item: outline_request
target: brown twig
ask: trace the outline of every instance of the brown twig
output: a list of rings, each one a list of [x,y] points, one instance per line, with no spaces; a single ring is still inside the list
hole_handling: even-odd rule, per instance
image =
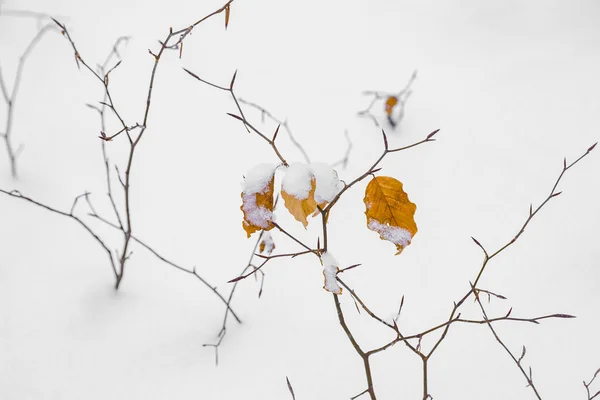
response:
[[[370,354],[362,350],[362,349],[354,337],[347,324],[340,304],[338,294],[332,294],[334,299],[334,303],[336,308],[339,322],[352,345],[356,352],[361,358],[363,362],[367,384],[367,389],[359,395],[354,397],[355,398],[363,394],[364,393],[368,393],[371,399],[372,400],[376,400],[376,396],[374,391],[373,380],[371,371],[370,360],[369,361]]]
[[[225,311],[222,323],[222,327],[218,334],[216,343],[202,345],[205,347],[213,347],[215,350],[215,362],[218,366],[218,350],[227,332],[227,322],[229,314],[229,308],[228,308]],[[256,252],[264,235],[265,231],[261,231],[254,246],[250,257],[246,265],[240,274],[242,275],[250,268],[254,268],[256,271],[256,267],[253,267],[253,260]],[[233,285],[228,297],[227,302],[228,307],[230,306],[237,288],[239,281],[238,279]],[[262,281],[261,284],[261,288],[259,293],[262,293]],[[278,197],[275,201],[275,205],[277,203]]]
[[[407,146],[402,147],[393,149],[389,149],[388,145],[387,136],[383,130],[382,131],[383,138],[384,144],[384,150],[382,154],[366,172],[345,186],[323,210],[324,213],[327,213],[337,202],[342,195],[349,189],[357,183],[376,172],[379,164],[388,154],[405,150],[419,145],[425,143],[437,140],[432,137],[439,132],[439,129],[428,134],[426,138],[422,140]]]
[[[111,251],[98,235],[82,220],[73,213],[78,200],[82,197],[87,196],[88,193],[78,196],[74,200],[70,212],[64,212],[47,205],[39,202],[21,194],[21,193],[15,190],[11,191],[6,191],[0,188],[0,192],[12,197],[24,200],[53,213],[64,216],[76,222],[81,226],[99,243],[106,253],[109,259],[112,269],[116,277],[118,275],[114,260]]]
[[[477,239],[472,238],[475,243],[482,251],[484,255],[484,259],[476,277],[472,284],[470,289],[459,301],[454,303],[448,321],[450,321],[454,319],[459,308],[471,295],[477,295],[473,288],[476,288],[490,260],[498,255],[509,247],[519,239],[528,225],[532,220],[550,200],[557,196],[562,192],[555,192],[565,173],[585,157],[593,150],[597,143],[589,148],[584,154],[568,165],[564,159],[563,168],[546,199],[534,210],[531,205],[529,214],[525,221],[515,236],[508,242],[499,249],[490,255],[483,245]],[[450,324],[447,324],[442,334],[429,353],[430,356],[435,351],[447,335]]]
[[[62,29],[63,34],[69,42],[73,50],[76,63],[79,68],[81,64],[94,75],[103,84],[105,91],[105,98],[109,101],[101,103],[112,110],[113,114],[118,118],[122,128],[120,132],[104,139],[112,140],[121,132],[126,133],[130,146],[125,172],[125,178],[122,182],[125,197],[123,232],[123,243],[119,258],[119,270],[115,285],[115,289],[119,288],[125,273],[125,265],[128,258],[129,248],[133,230],[131,212],[131,174],[136,147],[144,135],[148,126],[149,116],[155,79],[159,63],[165,50],[178,47],[183,44],[184,39],[190,34],[193,28],[207,19],[228,9],[233,0],[229,0],[225,5],[187,27],[175,31],[171,28],[165,39],[160,42],[160,49],[156,54],[149,50],[154,59],[151,71],[142,123],[131,126],[127,125],[117,110],[109,89],[109,74],[114,68],[110,70],[103,76],[88,65],[81,56],[65,25],[53,19],[56,24]],[[134,139],[129,132],[134,128],[139,128],[139,133]]]
[[[228,115],[242,122],[249,133],[252,130],[270,145],[281,162],[285,166],[289,166],[287,162],[283,157],[276,144],[276,140],[280,126],[278,126],[274,134],[270,137],[265,134],[253,126],[246,118],[240,105],[240,102],[236,96],[233,88],[237,74],[237,70],[234,74],[230,83],[229,87],[226,87],[215,84],[201,78],[199,76],[185,68],[183,68],[188,74],[203,83],[215,88],[228,92],[232,97],[240,114],[238,115],[228,113]]]
[[[132,235],[132,240],[134,241],[150,252],[160,260],[178,270],[194,276],[208,288],[225,304],[227,311],[232,313],[237,322],[241,323],[240,319],[230,306],[229,302],[221,295],[215,286],[211,285],[208,281],[198,274],[195,267],[190,270],[179,265],[161,255],[152,247],[137,237]],[[123,230],[120,226],[111,222],[97,214],[92,207],[92,211],[89,215],[106,224],[116,229]]]
[[[517,358],[500,338],[492,325],[492,321],[488,320],[487,314],[483,305],[479,297],[475,295],[475,299],[480,308],[485,319],[487,320],[486,323],[496,340],[504,349],[515,363],[527,381],[528,385],[527,386],[531,388],[538,400],[542,400],[537,388],[533,382],[532,373],[531,367],[529,367],[529,373],[526,372],[522,364],[522,361],[525,355],[525,346],[523,346],[523,351],[521,356],[518,360]],[[475,291],[474,285],[471,290]]]

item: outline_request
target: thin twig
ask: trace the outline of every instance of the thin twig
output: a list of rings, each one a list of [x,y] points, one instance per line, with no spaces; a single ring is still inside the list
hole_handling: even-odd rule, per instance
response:
[[[110,140],[122,132],[126,133],[130,146],[125,172],[124,182],[120,178],[123,188],[125,201],[123,222],[121,222],[123,235],[123,243],[119,258],[119,269],[115,285],[115,290],[119,288],[125,273],[125,265],[128,258],[129,248],[133,230],[131,212],[131,174],[135,152],[137,146],[147,130],[154,85],[159,62],[165,50],[182,45],[184,40],[194,27],[207,19],[228,9],[233,0],[229,0],[225,5],[190,25],[184,28],[175,31],[171,28],[165,39],[160,42],[161,46],[156,54],[149,50],[154,59],[147,91],[146,102],[141,125],[136,123],[133,127],[139,128],[138,136],[134,138],[129,134],[133,128],[126,123],[115,106],[109,87],[109,81],[108,74],[115,68],[111,69],[102,77],[102,68],[100,73],[96,72],[81,56],[65,25],[53,19],[69,42],[73,50],[76,63],[79,69],[81,64],[94,75],[103,85],[106,100],[102,104],[110,108],[119,121],[122,129],[119,133],[105,138]]]
[[[81,226],[99,243],[106,253],[109,259],[113,271],[116,277],[118,275],[116,267],[110,250],[104,242],[85,222],[75,215],[73,213],[76,202],[78,198],[75,199],[69,213],[64,212],[47,205],[39,202],[21,194],[19,191],[6,191],[0,188],[0,192],[12,197],[24,200],[30,203],[56,214],[61,215],[77,222]]]
[[[14,111],[23,75],[24,67],[29,56],[35,47],[47,32],[54,29],[51,23],[42,27],[28,44],[25,50],[19,58],[13,85],[12,89],[10,92],[5,81],[0,66],[0,88],[5,102],[7,106],[7,116],[4,131],[0,135],[4,140],[7,153],[9,159],[11,174],[12,178],[17,178],[17,159],[23,147],[20,145],[15,149],[12,143],[12,138],[14,119]],[[30,16],[34,16],[41,18],[44,14],[31,13]],[[3,11],[3,14],[7,14],[7,11]]]
[[[185,273],[193,275],[216,295],[224,303],[229,313],[230,311],[238,323],[242,323],[240,319],[237,315],[231,308],[228,301],[220,294],[216,287],[212,285],[205,279],[198,274],[195,267],[190,270],[179,265],[161,255],[152,247],[137,237],[132,235],[131,239],[143,247],[152,253],[152,254],[165,263]],[[101,217],[95,213],[88,214],[113,228],[121,230],[121,227]]]
[[[533,381],[531,371],[531,366],[529,369],[529,375],[525,370],[522,365],[522,357],[518,359],[516,357],[505,344],[500,338],[495,330],[492,325],[492,322],[488,320],[486,323],[493,335],[497,341],[504,349],[515,363],[527,381],[528,385],[531,388],[538,400],[542,400],[542,399]],[[480,299],[476,296],[475,298],[480,308],[485,319],[488,319],[487,314],[483,305]],[[474,287],[471,288],[474,290]]]
[[[247,105],[260,111],[264,122],[264,116],[266,116],[278,125],[283,126],[287,133],[291,141],[298,149],[302,155],[306,163],[310,165],[310,159],[306,151],[302,145],[298,142],[292,133],[287,120],[281,120],[277,118],[270,112],[266,109],[259,105],[255,103],[250,102],[240,98],[239,103]]]

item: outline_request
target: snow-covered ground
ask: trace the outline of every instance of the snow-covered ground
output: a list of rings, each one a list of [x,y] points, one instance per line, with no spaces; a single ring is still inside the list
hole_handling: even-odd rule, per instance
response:
[[[404,295],[405,302],[399,324],[405,332],[418,332],[447,319],[453,304],[470,288],[483,259],[471,235],[492,252],[510,240],[527,218],[531,202],[535,208],[548,195],[566,160],[571,162],[599,139],[600,4],[595,1],[317,1],[235,0],[226,32],[222,14],[200,25],[186,40],[181,61],[174,51],[160,61],[147,131],[137,150],[131,177],[133,233],[171,260],[197,272],[225,293],[248,261],[257,235],[247,240],[240,209],[243,176],[257,164],[280,162],[269,145],[227,114],[237,110],[229,94],[202,84],[183,71],[182,65],[202,78],[226,87],[237,69],[236,95],[263,106],[284,120],[315,162],[335,162],[346,152],[345,129],[354,143],[348,167],[337,171],[346,183],[365,172],[383,151],[382,136],[371,120],[355,116],[368,102],[362,90],[400,91],[415,68],[419,72],[403,123],[395,129],[384,124],[392,148],[417,142],[438,127],[437,141],[385,157],[380,174],[397,177],[416,206],[417,235],[401,255],[366,227],[363,202],[365,181],[346,193],[329,218],[329,249],[341,266],[362,263],[344,278],[379,316],[392,317]],[[332,295],[323,289],[323,269],[314,255],[268,262],[262,297],[257,299],[261,281],[241,280],[232,305],[244,323],[231,320],[215,366],[214,344],[225,309],[220,300],[194,277],[176,270],[135,244],[121,288],[115,293],[113,274],[101,247],[73,221],[0,193],[0,399],[292,399],[285,380],[288,376],[298,399],[347,399],[367,388],[361,361],[339,325]],[[556,196],[529,225],[520,239],[490,264],[479,286],[507,296],[488,305],[490,315],[528,317],[557,313],[575,314],[575,319],[496,323],[498,333],[518,356],[526,345],[525,365],[544,399],[587,399],[583,385],[600,366],[600,344],[597,339],[600,310],[600,148],[567,172]],[[0,153],[0,189],[15,190],[66,212],[76,196],[90,190],[96,208],[109,216],[97,114],[84,105],[102,100],[102,86],[85,70],[78,71],[69,43],[57,32],[44,37],[27,62],[14,118],[14,142],[26,145],[19,159],[20,179],[12,181],[4,147]],[[2,8],[47,12],[65,22],[83,58],[93,64],[103,61],[117,37],[130,34],[134,39],[121,52],[124,62],[111,76],[113,99],[129,124],[142,121],[153,57],[169,28],[181,29],[224,4],[220,0],[155,2],[112,0],[94,2],[5,0]],[[455,325],[429,363],[429,393],[436,399],[534,399],[522,375],[485,325]],[[377,399],[422,399],[421,360],[400,344],[372,358]],[[37,29],[34,20],[0,15],[0,66],[11,88],[18,57]],[[370,349],[393,339],[391,331],[358,312],[347,291],[339,299],[358,342]],[[321,230],[319,219],[312,220],[306,231],[280,204],[275,213],[279,224],[313,246]],[[86,216],[85,203],[79,203],[77,212],[114,248],[121,245],[117,232]],[[123,166],[129,145],[122,135],[107,145],[112,159]],[[288,162],[303,161],[302,155],[281,130],[277,140]],[[275,254],[299,251],[298,245],[274,229]],[[271,134],[276,126],[246,106],[246,117]],[[476,304],[468,303],[462,315],[466,318],[482,318]],[[110,119],[107,133],[118,131],[117,121]],[[0,122],[4,127],[7,107],[1,103]],[[433,337],[422,341],[423,349],[433,345]]]

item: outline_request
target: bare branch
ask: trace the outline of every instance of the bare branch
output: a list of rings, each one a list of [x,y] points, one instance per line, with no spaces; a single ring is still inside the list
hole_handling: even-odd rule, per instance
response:
[[[2,94],[7,106],[7,116],[4,131],[0,136],[5,140],[5,145],[9,160],[12,178],[17,178],[17,159],[20,152],[24,147],[18,145],[16,151],[12,143],[12,138],[14,119],[14,111],[23,75],[24,67],[29,56],[35,47],[46,33],[54,29],[52,24],[47,24],[40,29],[29,43],[19,59],[13,84],[12,91],[9,90],[0,67],[0,87]],[[31,13],[23,11],[24,15],[33,16],[37,18],[47,18],[46,14]],[[11,15],[10,11],[2,10],[2,14]],[[18,15],[19,11],[14,11],[12,15]]]

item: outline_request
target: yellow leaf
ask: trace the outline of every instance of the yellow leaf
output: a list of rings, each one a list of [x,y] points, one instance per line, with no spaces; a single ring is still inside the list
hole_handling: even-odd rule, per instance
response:
[[[379,233],[382,240],[387,240],[395,244],[398,251],[396,255],[400,254],[405,247],[409,244],[417,231],[417,227],[413,217],[416,210],[416,205],[409,201],[407,194],[403,190],[403,186],[401,182],[391,177],[379,176],[381,177],[374,177],[367,186],[364,200],[366,207],[367,225],[369,229]]]
[[[385,105],[385,111],[388,116],[391,116],[393,108],[398,102],[398,98],[394,96],[391,96],[387,98]]]
[[[242,206],[239,208],[243,211],[244,217],[242,225],[247,234],[247,237],[250,237],[252,233],[262,230],[268,231],[274,227],[271,223],[274,204],[273,194],[274,190],[274,176],[272,176],[265,187],[261,191],[248,193],[242,192]]]
[[[314,177],[311,180],[311,187],[306,199],[299,199],[293,195],[289,194],[282,189],[281,195],[285,202],[285,206],[288,210],[295,218],[297,220],[303,224],[305,228],[308,224],[307,217],[313,213],[318,212],[317,207],[317,203],[314,197],[316,186],[316,181]]]

